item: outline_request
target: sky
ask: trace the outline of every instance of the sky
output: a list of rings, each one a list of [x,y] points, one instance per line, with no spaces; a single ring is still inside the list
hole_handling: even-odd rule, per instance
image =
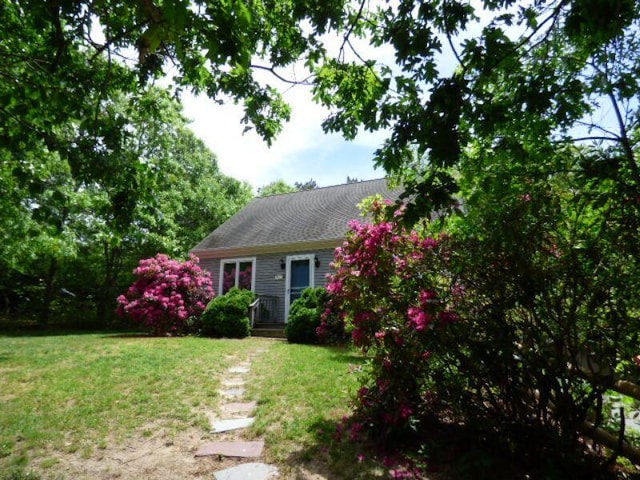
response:
[[[217,156],[220,169],[224,173],[239,180],[247,181],[255,190],[276,180],[281,179],[292,185],[296,182],[304,182],[312,178],[320,186],[336,185],[346,182],[347,176],[365,180],[384,177],[383,169],[374,169],[373,154],[385,139],[385,132],[375,134],[364,132],[353,141],[346,141],[338,134],[324,134],[321,127],[322,119],[327,116],[327,111],[312,101],[309,87],[299,85],[284,91],[285,100],[292,106],[292,117],[270,147],[252,130],[243,134],[245,125],[240,122],[243,115],[242,106],[231,103],[217,104],[204,95],[196,97],[190,94],[183,94],[182,99],[185,116],[192,121],[191,128]]]

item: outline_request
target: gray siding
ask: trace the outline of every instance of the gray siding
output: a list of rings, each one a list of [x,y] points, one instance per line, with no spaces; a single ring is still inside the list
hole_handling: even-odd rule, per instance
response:
[[[206,270],[211,273],[214,292],[218,295],[219,283],[219,277],[220,259],[200,259],[200,267],[204,270]]]
[[[319,267],[315,267],[314,276],[314,286],[326,286],[326,274],[330,271],[329,264],[333,259],[334,248],[314,251],[296,251],[281,253],[256,255],[255,281],[254,290],[256,294],[274,296],[278,298],[278,307],[273,320],[279,322],[284,322],[285,308],[286,270],[281,268],[280,258],[286,260],[286,256],[309,254],[317,256],[319,260]],[[200,262],[201,267],[211,272],[215,292],[218,294],[219,285],[220,263],[221,259],[205,259]],[[238,258],[246,258],[246,255]]]

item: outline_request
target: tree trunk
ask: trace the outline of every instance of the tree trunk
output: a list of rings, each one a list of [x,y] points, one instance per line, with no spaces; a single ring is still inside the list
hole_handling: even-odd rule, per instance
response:
[[[104,259],[104,274],[101,286],[96,296],[96,318],[98,325],[104,328],[107,324],[112,312],[115,311],[115,298],[116,300],[115,286],[121,267],[121,249],[114,247],[112,249],[106,241],[103,245]]]
[[[42,302],[42,306],[39,320],[40,326],[44,327],[49,326],[51,310],[51,305],[55,297],[55,293],[57,281],[58,261],[54,258],[51,257],[49,267],[44,279],[45,285]]]

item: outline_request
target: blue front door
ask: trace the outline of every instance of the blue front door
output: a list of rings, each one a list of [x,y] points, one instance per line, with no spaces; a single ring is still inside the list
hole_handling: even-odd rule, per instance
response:
[[[287,285],[285,307],[286,318],[288,319],[289,307],[296,299],[300,297],[303,290],[313,286],[313,255],[299,255],[297,256],[291,256],[287,258]]]

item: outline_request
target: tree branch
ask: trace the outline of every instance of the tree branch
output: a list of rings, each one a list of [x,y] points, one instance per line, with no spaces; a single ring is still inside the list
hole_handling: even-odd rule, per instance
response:
[[[602,136],[587,136],[583,137],[571,138],[571,141],[576,142],[593,140],[594,141],[602,140],[603,141],[621,142],[620,138],[616,136],[612,137]]]
[[[292,80],[287,78],[276,72],[275,67],[263,66],[264,65],[251,64],[250,68],[267,71],[272,74],[281,81],[288,84],[295,85],[303,85],[307,86],[312,84],[309,80],[315,75],[310,75],[302,80]]]
[[[360,4],[358,12],[353,22],[351,22],[348,30],[346,34],[344,35],[342,44],[339,51],[338,59],[344,60],[344,51],[345,45],[349,45],[352,50],[357,55],[350,42],[349,38],[362,16],[363,11],[366,0],[360,0]]]
[[[640,187],[640,172],[635,161],[633,150],[631,143],[627,135],[627,131],[615,96],[612,91],[608,91],[607,94],[612,104],[617,119],[620,132],[619,138],[628,161],[629,166],[637,188]]]

